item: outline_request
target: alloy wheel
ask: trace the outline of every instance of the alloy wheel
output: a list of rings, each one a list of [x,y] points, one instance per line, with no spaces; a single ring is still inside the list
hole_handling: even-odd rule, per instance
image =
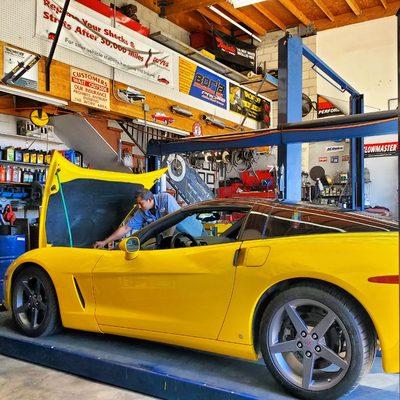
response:
[[[267,338],[267,344],[273,364],[282,376],[291,383],[305,390],[316,391],[326,390],[335,386],[343,379],[350,365],[351,357],[351,346],[349,334],[343,323],[335,312],[320,302],[306,299],[295,299],[280,307],[270,322]]]
[[[44,284],[38,276],[31,276],[29,277],[25,277],[17,283],[16,290],[16,306],[14,312],[16,316],[24,327],[30,329],[38,329],[45,320],[48,311],[47,296]]]

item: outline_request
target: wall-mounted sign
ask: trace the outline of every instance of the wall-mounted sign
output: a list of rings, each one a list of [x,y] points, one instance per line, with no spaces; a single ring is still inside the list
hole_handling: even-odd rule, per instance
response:
[[[118,29],[104,23],[94,17],[95,11],[91,10],[90,15],[82,11],[83,7],[70,4],[58,44],[64,47],[113,67],[165,86],[173,87],[172,55],[154,41],[138,33],[132,31],[128,34]],[[36,34],[41,37],[53,40],[65,0],[37,0],[37,13]]]
[[[71,68],[71,101],[77,103],[85,105],[89,107],[105,110],[110,110],[110,80],[89,72],[83,71],[75,68]]]
[[[38,68],[37,63],[40,58],[40,56],[7,46],[4,46],[4,75],[2,79],[4,83],[15,85],[33,90],[38,90]]]
[[[344,114],[338,107],[333,104],[328,100],[319,94],[317,97],[317,117],[320,118],[339,115],[344,115]]]
[[[323,157],[319,157],[318,161],[322,163],[323,162],[327,162],[328,158],[325,156]]]
[[[380,157],[397,156],[398,154],[398,142],[383,142],[385,143],[364,144],[364,158]]]
[[[215,74],[187,60],[180,57],[179,60],[179,91],[205,101],[211,104],[225,109],[227,102],[227,81]]]
[[[198,122],[194,122],[192,128],[192,134],[195,136],[202,136],[203,132],[202,125]]]
[[[269,126],[270,122],[270,111],[271,107],[268,101],[234,84],[230,84],[229,91],[229,109],[245,116],[247,112],[247,117],[255,120],[260,122],[264,122],[267,127]]]
[[[338,163],[339,161],[339,156],[331,156],[330,160],[332,164],[333,163]]]
[[[344,145],[334,145],[332,146],[327,146],[325,150],[327,152],[340,152],[344,151]]]
[[[350,155],[343,155],[342,157],[342,161],[349,161],[350,159]]]
[[[256,57],[256,46],[237,40],[214,29],[213,42],[214,47],[213,52],[215,55],[217,60],[221,61],[228,65],[232,66],[239,71],[247,70],[254,70]]]

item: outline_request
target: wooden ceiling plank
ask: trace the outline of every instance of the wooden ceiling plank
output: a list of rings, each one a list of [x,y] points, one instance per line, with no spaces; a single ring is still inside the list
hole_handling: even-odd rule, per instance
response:
[[[311,20],[300,10],[293,4],[291,0],[277,0],[289,11],[301,22],[306,26],[311,25]]]
[[[388,8],[387,1],[385,0],[380,0],[381,3],[384,9],[387,9]]]
[[[195,11],[197,11],[197,12],[208,19],[213,23],[215,24],[214,27],[218,30],[228,35],[232,34],[231,33],[231,32],[227,27],[223,26],[224,20],[212,12],[208,9],[204,8],[205,9],[201,8]]]
[[[172,15],[196,10],[203,7],[207,7],[211,5],[217,4],[226,1],[224,0],[195,0],[197,1],[189,0],[175,1],[172,5],[166,7],[166,16],[168,17]]]
[[[360,16],[362,14],[362,10],[360,6],[359,5],[356,0],[345,0],[348,5],[356,16]]]
[[[257,3],[253,4],[254,9],[255,8],[278,27],[285,32],[286,28],[286,26],[284,22],[277,17],[262,4],[260,3]]]
[[[362,14],[356,20],[353,12],[334,16],[336,21],[332,22],[325,18],[323,19],[314,21],[315,28],[319,31],[335,28],[352,24],[356,22],[363,22],[395,15],[400,7],[400,0],[397,0],[391,3],[388,3],[388,7],[389,8],[385,9],[380,5],[373,7],[364,9]]]
[[[253,21],[250,17],[243,12],[236,9],[231,5],[228,3],[220,3],[219,6],[241,22],[248,27],[258,34],[262,36],[266,34],[266,29],[265,29],[257,23]]]
[[[196,11],[202,15],[207,18],[211,21],[218,25],[224,25],[225,23],[225,21],[220,17],[207,8],[202,7],[196,10]]]
[[[334,20],[334,16],[327,6],[324,2],[323,0],[313,0],[314,2],[321,10],[327,17],[328,18],[333,22]]]

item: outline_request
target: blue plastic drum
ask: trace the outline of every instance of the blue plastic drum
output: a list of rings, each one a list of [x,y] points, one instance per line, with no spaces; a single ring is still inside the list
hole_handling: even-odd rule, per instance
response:
[[[4,303],[4,279],[5,273],[9,265],[18,257],[26,251],[26,239],[25,235],[0,235],[0,304]]]

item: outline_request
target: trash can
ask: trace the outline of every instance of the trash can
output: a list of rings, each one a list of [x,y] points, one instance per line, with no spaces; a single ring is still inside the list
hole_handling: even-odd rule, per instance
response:
[[[22,254],[26,252],[26,239],[25,235],[0,235],[0,304],[4,303],[4,279],[5,273],[9,265],[18,257]]]

